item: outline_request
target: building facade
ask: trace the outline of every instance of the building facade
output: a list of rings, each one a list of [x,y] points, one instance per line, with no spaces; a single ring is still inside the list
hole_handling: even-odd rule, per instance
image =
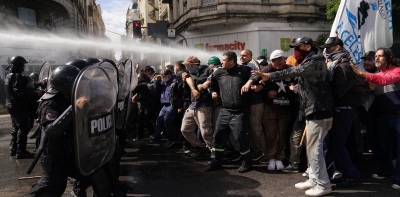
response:
[[[76,58],[93,57],[113,57],[114,53],[110,51],[102,51],[77,47],[79,44],[65,46],[60,39],[67,35],[69,39],[73,41],[73,38],[82,38],[93,37],[105,39],[105,28],[101,13],[100,5],[96,4],[95,0],[32,0],[0,0],[0,25],[2,28],[0,31],[0,43],[2,47],[0,49],[0,78],[4,78],[7,73],[4,69],[9,63],[11,57],[17,55],[23,56],[28,62],[26,69],[26,73],[37,72],[45,61],[53,66],[62,65],[71,60]],[[15,33],[20,38],[7,39]],[[52,44],[41,44],[41,40],[45,41]],[[60,37],[52,39],[52,35]]]
[[[268,56],[274,49],[280,49],[284,51],[286,55],[290,55],[294,52],[289,46],[297,38],[303,36],[308,36],[316,40],[319,35],[329,33],[331,25],[326,19],[326,6],[329,0],[178,0],[162,0],[162,2],[169,5],[171,9],[171,18],[169,28],[173,28],[180,37],[175,37],[178,39],[186,38],[187,46],[221,55],[223,51],[232,50],[239,54],[242,49],[250,49],[253,53],[254,58],[260,55]]]

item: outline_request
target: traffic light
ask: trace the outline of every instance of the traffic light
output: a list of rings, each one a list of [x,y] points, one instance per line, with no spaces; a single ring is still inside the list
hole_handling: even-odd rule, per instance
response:
[[[141,25],[141,21],[133,21],[133,34],[134,38],[142,38]]]

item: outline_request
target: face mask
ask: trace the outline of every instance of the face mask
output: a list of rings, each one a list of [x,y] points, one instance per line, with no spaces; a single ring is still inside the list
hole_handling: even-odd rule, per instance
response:
[[[307,56],[311,51],[302,50],[299,48],[295,48],[294,51],[294,56],[297,61],[298,64],[300,64]]]
[[[325,59],[329,59],[328,58],[332,53],[334,51],[328,51],[326,47],[323,51],[323,57],[324,55]]]

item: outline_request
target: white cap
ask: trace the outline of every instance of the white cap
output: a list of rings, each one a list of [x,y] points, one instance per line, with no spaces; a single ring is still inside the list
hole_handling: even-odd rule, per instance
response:
[[[277,58],[284,57],[283,52],[284,51],[279,50],[275,50],[271,53],[270,58],[270,60],[276,59]]]

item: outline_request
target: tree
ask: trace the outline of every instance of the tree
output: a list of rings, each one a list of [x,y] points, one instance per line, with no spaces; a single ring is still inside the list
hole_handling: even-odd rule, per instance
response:
[[[334,0],[330,1],[327,5],[327,13],[326,13],[328,21],[330,21],[332,24],[336,16],[337,11],[339,7],[340,3],[341,0]]]

